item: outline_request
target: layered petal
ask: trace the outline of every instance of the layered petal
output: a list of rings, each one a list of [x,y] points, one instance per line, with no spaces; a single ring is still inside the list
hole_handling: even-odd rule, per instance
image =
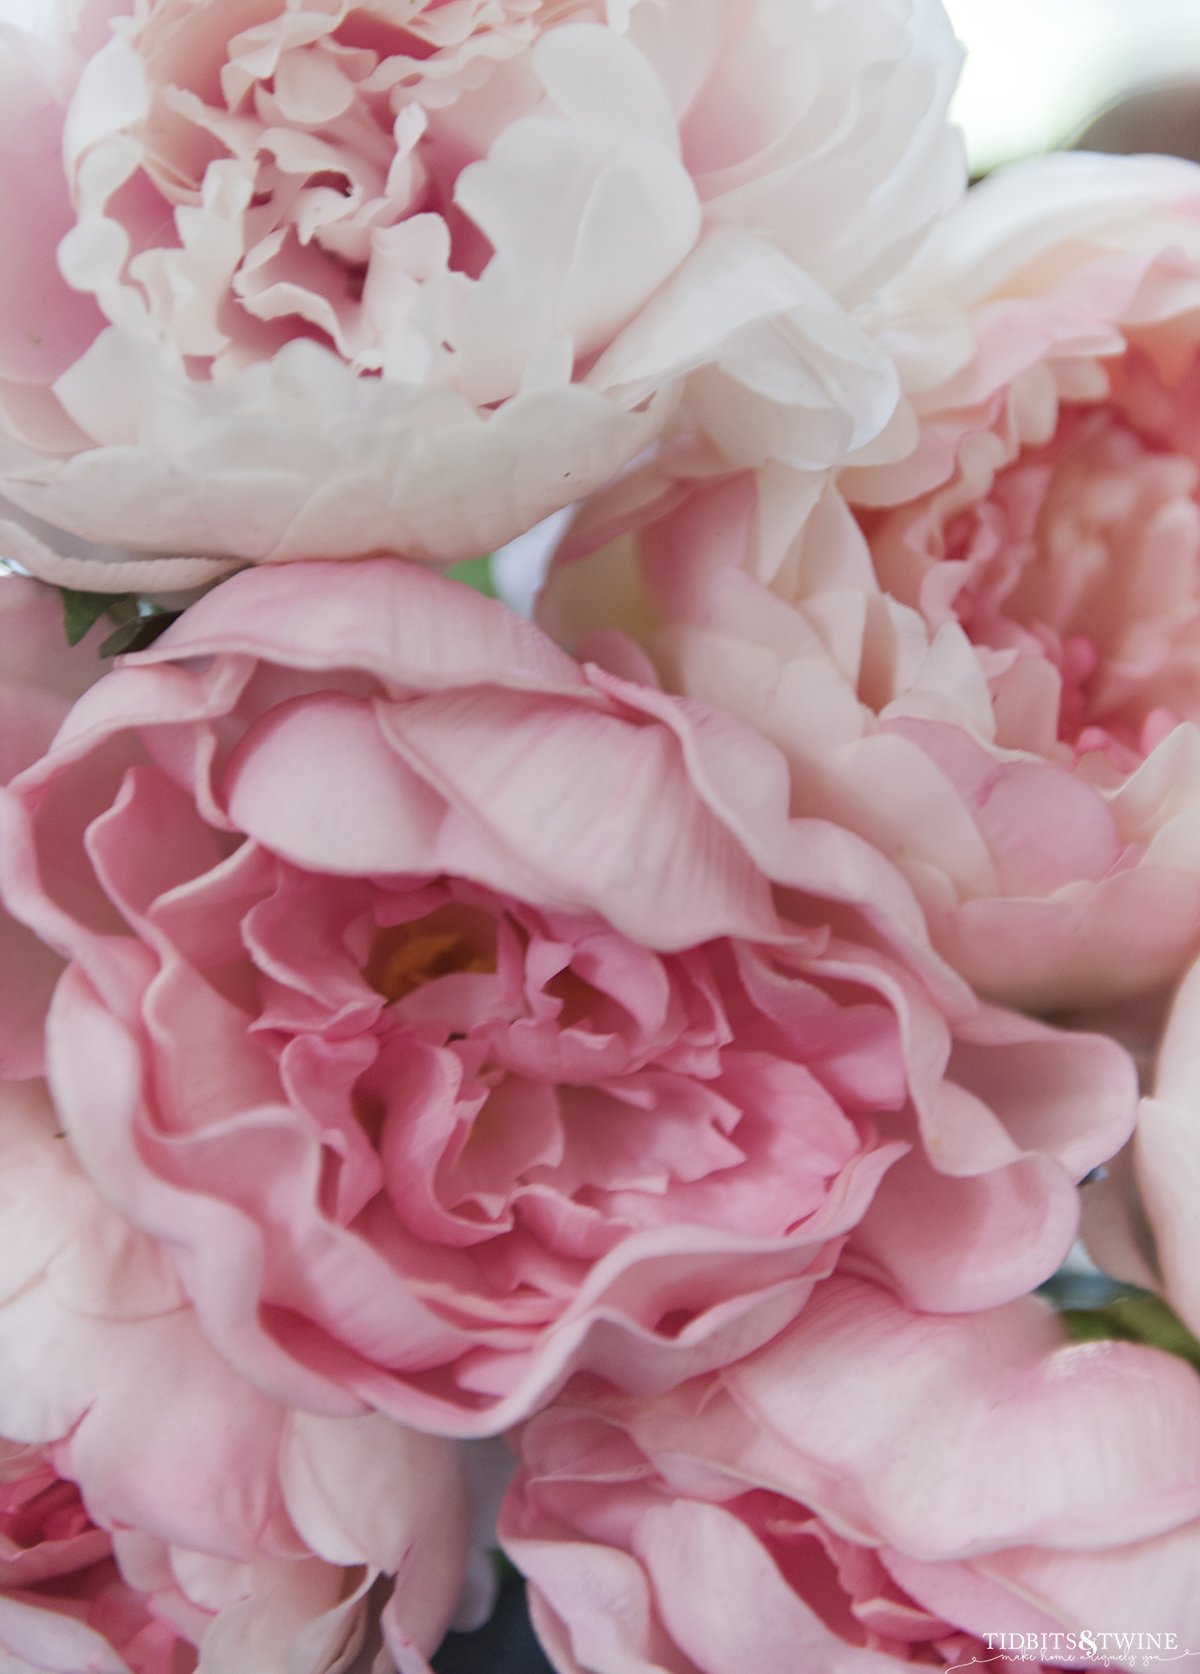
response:
[[[1195,422],[1200,244],[1200,171],[1181,160],[1058,156],[1003,172],[976,188],[869,307],[863,323],[899,371],[903,400],[871,448],[825,478],[763,459],[754,474],[737,475],[695,435],[588,505],[559,548],[540,618],[563,644],[620,664],[613,628],[637,638],[666,687],[720,705],[773,738],[790,756],[796,807],[855,828],[895,858],[922,902],[938,950],[981,992],[1049,1012],[1132,1000],[1174,983],[1200,940],[1200,876],[1196,873],[1200,586],[1200,453]]]
[[[557,1667],[723,1673],[743,1667],[747,1645],[764,1666],[785,1673],[802,1646],[807,1669],[860,1674],[919,1663],[953,1668],[1009,1659],[1047,1666],[1136,1668],[1142,1654],[1194,1645],[1200,1625],[1189,1586],[1200,1500],[1200,1389],[1192,1369],[1164,1354],[1128,1344],[1067,1345],[1050,1311],[1025,1298],[994,1312],[940,1319],[913,1313],[871,1284],[832,1279],[793,1327],[747,1361],[656,1402],[625,1400],[595,1383],[581,1383],[522,1430],[520,1467],[501,1517],[506,1548],[530,1579],[535,1620]]]
[[[161,1248],[118,1217],[81,1172],[41,1083],[0,1084],[0,1148],[4,1189],[0,1205],[0,1357],[7,1371],[0,1392],[0,1647],[49,1674],[83,1666],[124,1674],[339,1674],[375,1637],[371,1603],[385,1608],[387,1637],[405,1650],[405,1674],[422,1670],[454,1613],[467,1559],[466,1485],[452,1444],[377,1418],[321,1419],[286,1409],[238,1376],[211,1348]]]
[[[1078,1180],[1127,1138],[1134,1096],[1132,1065],[1118,1046],[981,1007],[930,948],[913,894],[879,851],[829,822],[792,817],[786,762],[770,744],[715,712],[576,663],[493,600],[401,562],[244,572],[197,602],[149,651],[127,659],[75,705],[50,752],[16,779],[0,801],[4,898],[68,962],[49,1019],[51,1083],[74,1147],[104,1194],[164,1251],[213,1343],[270,1395],[343,1421],[369,1408],[451,1434],[488,1434],[529,1413],[582,1367],[649,1394],[736,1360],[777,1333],[841,1259],[937,1309],[988,1306],[1045,1279],[1075,1236]]]
[[[96,651],[101,630],[93,630],[73,649],[66,642],[61,601],[52,590],[22,576],[0,576],[0,783],[36,761],[50,743],[74,700],[99,676],[103,668]],[[61,959],[23,926],[0,909],[0,1076],[17,1077],[39,1074],[43,1067],[43,1025],[53,987],[63,967]]]
[[[609,480],[661,434],[684,398],[725,446],[825,466],[872,440],[891,420],[898,394],[892,362],[851,318],[962,188],[961,144],[944,119],[959,55],[937,0],[859,0],[829,9],[815,0],[604,5],[597,0],[423,0],[400,18],[381,0],[295,12],[164,0],[113,7],[87,0],[42,39],[7,27],[0,48],[5,110],[0,159],[23,189],[11,206],[0,352],[0,489],[15,506],[90,543],[69,559],[18,534],[27,565],[48,579],[104,589],[128,573],[120,548],[147,555],[140,586],[183,589],[231,562],[367,555],[392,549],[440,563],[484,553]]]

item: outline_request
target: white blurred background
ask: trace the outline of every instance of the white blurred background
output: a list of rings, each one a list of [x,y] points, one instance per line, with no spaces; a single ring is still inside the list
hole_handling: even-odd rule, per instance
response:
[[[968,56],[954,107],[955,118],[965,129],[972,172],[980,173],[1013,158],[1072,142],[1092,117],[1120,97],[1152,84],[1195,82],[1195,127],[1200,141],[1200,0],[944,0]],[[1186,96],[1180,93],[1173,106],[1182,110]]]

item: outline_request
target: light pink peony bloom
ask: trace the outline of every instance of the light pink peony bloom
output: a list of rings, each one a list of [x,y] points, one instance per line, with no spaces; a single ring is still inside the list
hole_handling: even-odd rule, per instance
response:
[[[785,1324],[842,1253],[928,1307],[984,1307],[1037,1284],[1072,1241],[1079,1178],[1127,1136],[1135,1088],[1127,1056],[1100,1037],[1068,1036],[977,1002],[929,950],[913,896],[882,856],[839,828],[789,818],[785,764],[770,746],[719,716],[575,664],[515,614],[455,583],[393,560],[243,572],[202,599],[148,652],[127,661],[79,702],[51,752],[4,793],[2,851],[9,904],[72,962],[50,1012],[50,1076],[70,1135],[104,1193],[168,1248],[211,1337],[243,1372],[288,1401],[342,1414],[370,1406],[454,1433],[486,1433],[526,1414],[582,1365],[638,1389],[662,1388],[740,1356]]]
[[[64,7],[58,42],[0,30],[0,172],[7,255],[0,281],[0,489],[26,510],[88,539],[136,549],[261,560],[398,551],[439,561],[484,553],[610,478],[663,429],[680,394],[758,454],[824,465],[879,433],[896,405],[895,369],[849,312],[886,279],[962,187],[961,144],[944,119],[959,55],[937,0],[549,0],[327,0],[301,11],[274,0],[247,10],[232,0],[86,0]],[[223,567],[210,559],[119,569],[119,585],[188,586]],[[105,587],[111,578],[25,542],[49,578]]]
[[[534,1621],[559,1674],[849,1674],[883,1674],[901,1667],[1143,1667],[1099,1635],[1174,1633],[1177,1653],[1200,1645],[1200,1383],[1189,1366],[1158,1351],[1121,1343],[1066,1345],[1052,1312],[1028,1298],[986,1315],[936,1318],[912,1313],[872,1285],[832,1279],[789,1332],[743,1363],[656,1401],[635,1401],[583,1380],[523,1430],[521,1466],[500,1521],[505,1548],[530,1580]],[[1050,1655],[1003,1658],[986,1641],[1004,1632],[1050,1645]]]
[[[771,470],[735,481],[713,480],[704,457],[666,458],[595,505],[570,539],[542,614],[548,628],[572,646],[597,626],[629,626],[645,640],[668,684],[752,720],[790,754],[800,809],[845,821],[895,857],[924,904],[938,949],[982,991],[1040,1009],[1120,1001],[1174,980],[1200,944],[1200,281],[1200,170],[1177,160],[1059,157],[1020,167],[976,189],[878,303],[876,326],[901,368],[908,404],[878,448],[882,463],[845,469],[836,484]],[[625,528],[625,551],[568,562]]]
[[[1105,1207],[1114,1223],[1119,1254],[1129,1266],[1129,1250],[1142,1253],[1148,1271],[1131,1276],[1163,1294],[1194,1333],[1200,1334],[1200,1274],[1197,1270],[1197,1205],[1200,1195],[1200,965],[1193,966],[1174,998],[1158,1057],[1151,1095],[1141,1102],[1129,1166],[1117,1182],[1121,1189]]]
[[[0,784],[37,759],[46,749],[74,700],[104,671],[96,650],[103,631],[94,630],[76,648],[67,647],[61,597],[34,580],[0,575]],[[36,1075],[43,1069],[43,1024],[52,989],[63,968],[62,958],[0,908],[0,1077]]]
[[[191,1646],[167,1621],[155,1616],[145,1597],[128,1585],[113,1562],[111,1536],[91,1521],[74,1484],[62,1478],[40,1451],[0,1442],[0,1651],[5,1669],[66,1674],[85,1667],[93,1674],[189,1674],[198,1666]]]
[[[292,1412],[241,1379],[211,1348],[160,1246],[121,1220],[83,1175],[40,1082],[0,1083],[0,1365],[0,1542],[0,1646],[27,1660],[17,1665],[67,1674],[86,1667],[105,1674],[308,1674],[343,1674],[362,1649],[383,1643],[402,1674],[428,1674],[425,1658],[438,1645],[455,1609],[467,1555],[467,1507],[455,1445],[376,1416],[337,1419]]]

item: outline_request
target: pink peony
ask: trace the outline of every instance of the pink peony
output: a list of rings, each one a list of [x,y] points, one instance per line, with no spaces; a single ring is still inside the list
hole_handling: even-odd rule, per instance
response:
[[[401,1674],[428,1674],[425,1656],[437,1646],[455,1609],[468,1549],[464,1485],[454,1443],[416,1433],[377,1415],[339,1419],[291,1412],[237,1376],[209,1345],[161,1247],[122,1221],[82,1174],[40,1082],[0,1083],[0,1480],[0,1647],[53,1674],[189,1674],[343,1674],[360,1649],[382,1639]]]
[[[530,1579],[534,1621],[559,1674],[884,1674],[901,1667],[1144,1667],[1151,1663],[1123,1653],[1118,1635],[1175,1635],[1157,1650],[1165,1662],[1200,1644],[1200,1386],[1191,1367],[1157,1351],[1122,1343],[1067,1345],[1051,1312],[1028,1298],[986,1315],[935,1318],[911,1313],[870,1284],[833,1279],[789,1332],[741,1364],[654,1401],[631,1400],[584,1380],[528,1424],[520,1439],[522,1463],[500,1522],[506,1550]],[[998,1635],[1020,1635],[1023,1654],[999,1655]]]
[[[1157,1060],[1151,1095],[1142,1101],[1128,1162],[1102,1206],[1112,1224],[1110,1238],[1117,1250],[1122,1274],[1161,1292],[1195,1334],[1200,1334],[1200,1273],[1197,1262],[1197,1205],[1200,1195],[1200,964],[1193,966],[1174,998]],[[1096,1248],[1097,1259],[1106,1259],[1103,1245]],[[1100,1205],[1093,1218],[1101,1223]],[[1143,1270],[1134,1265],[1140,1254]]]
[[[104,670],[96,652],[101,630],[94,630],[74,649],[68,647],[64,630],[62,601],[57,593],[32,580],[0,575],[0,784],[33,762],[46,750],[72,703]],[[37,1075],[43,1067],[43,1021],[53,987],[64,966],[60,957],[0,908],[0,1077]]]
[[[611,477],[663,429],[680,394],[759,453],[824,465],[877,434],[896,406],[895,370],[849,312],[887,278],[961,187],[960,144],[944,115],[959,56],[937,0],[455,0],[336,0],[303,10],[271,0],[248,9],[230,0],[85,0],[64,8],[56,41],[0,30],[0,159],[7,254],[0,282],[0,488],[23,509],[86,538],[138,549],[260,560],[397,551],[442,561],[485,552]],[[120,569],[118,585],[189,586],[224,567],[210,559]],[[82,586],[113,583],[26,541],[22,559]]]
[[[112,1538],[90,1520],[74,1484],[62,1478],[39,1451],[0,1442],[0,1650],[6,1669],[66,1674],[85,1667],[96,1674],[190,1674],[198,1665],[191,1645],[166,1621],[155,1616],[144,1597],[124,1582],[112,1558]]]
[[[665,1387],[742,1355],[788,1321],[842,1253],[927,1307],[987,1307],[1052,1272],[1075,1232],[1078,1179],[1127,1136],[1135,1088],[1122,1050],[979,1005],[929,950],[912,894],[882,856],[838,828],[788,817],[785,764],[766,743],[716,715],[576,664],[503,606],[399,561],[247,571],[203,598],[150,651],[128,660],[80,701],[51,751],[3,793],[5,890],[11,906],[71,962],[50,1012],[49,1070],[64,1122],[90,1173],[133,1223],[163,1240],[212,1339],[244,1373],[289,1402],[341,1414],[371,1407],[455,1434],[495,1431],[545,1399],[579,1366],[642,1390]]]
[[[665,459],[594,506],[569,542],[543,611],[547,627],[572,646],[598,625],[630,627],[645,640],[668,685],[729,708],[774,738],[792,758],[798,807],[851,825],[893,856],[922,900],[937,948],[979,989],[1012,1003],[1058,1009],[1122,1000],[1174,980],[1200,945],[1200,332],[1200,170],[1178,161],[1060,156],[1018,168],[977,188],[877,303],[874,326],[900,365],[907,399],[871,466],[847,467],[836,483],[778,471],[723,481],[701,455]],[[568,562],[623,529],[626,550]]]

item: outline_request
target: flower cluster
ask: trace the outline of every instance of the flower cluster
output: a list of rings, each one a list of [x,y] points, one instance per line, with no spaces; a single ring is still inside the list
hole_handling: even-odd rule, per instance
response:
[[[559,1674],[879,1674],[1036,1656],[1040,1666],[1133,1667],[1147,1637],[1200,1655],[1200,1282],[1197,1278],[1200,878],[1200,172],[1182,161],[1050,158],[965,191],[959,141],[944,117],[959,54],[933,0],[47,0],[35,28],[0,21],[0,559],[0,850],[0,1663],[22,1674],[431,1674],[444,1634],[488,1619],[498,1543],[527,1581],[534,1629]],[[574,503],[532,623],[452,571]],[[1082,1230],[1113,1276],[1100,1307],[1061,1311],[1062,1271]]]

